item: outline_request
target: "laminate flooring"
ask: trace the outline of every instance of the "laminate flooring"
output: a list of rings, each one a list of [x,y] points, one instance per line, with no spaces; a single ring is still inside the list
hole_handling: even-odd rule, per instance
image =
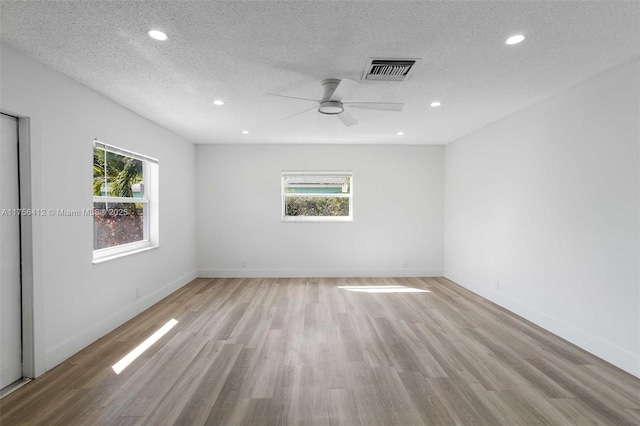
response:
[[[444,278],[288,278],[196,279],[39,378],[0,400],[0,424],[4,425],[288,425],[640,425],[640,380]],[[173,318],[179,322],[118,375],[111,366]]]

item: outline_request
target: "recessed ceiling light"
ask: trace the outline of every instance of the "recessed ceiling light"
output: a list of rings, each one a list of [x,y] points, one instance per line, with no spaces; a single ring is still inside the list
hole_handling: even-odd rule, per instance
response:
[[[244,130],[243,129],[242,134],[249,134],[249,131],[248,130]]]
[[[213,103],[216,105],[220,106],[224,105],[224,101],[220,100],[215,100]]]
[[[506,41],[507,46],[508,45],[512,45],[517,44],[521,42],[525,39],[525,36],[521,34],[520,34],[509,37]]]
[[[430,104],[431,107],[437,107],[441,106],[441,102],[437,101],[435,101]]]
[[[397,132],[398,137],[399,136],[403,136],[405,133],[402,131],[398,131],[400,132]]]
[[[167,40],[168,37],[167,36],[164,32],[157,30],[149,30],[148,33],[148,35],[152,38],[156,40],[162,41]]]

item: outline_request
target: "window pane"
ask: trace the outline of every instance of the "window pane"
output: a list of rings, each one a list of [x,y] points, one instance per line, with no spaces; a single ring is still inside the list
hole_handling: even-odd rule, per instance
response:
[[[94,147],[93,150],[93,186],[92,190],[94,196],[103,196],[108,194],[103,193],[106,184],[105,179],[105,151],[101,149]]]
[[[344,216],[349,216],[349,198],[345,197],[303,197],[289,196],[285,198],[285,216],[327,216],[331,217]]]
[[[143,203],[112,203],[94,202],[94,250],[140,241],[144,240],[144,210],[148,206]]]
[[[117,154],[94,147],[93,174],[94,172],[93,187],[93,196],[104,196],[129,197],[140,198],[144,196],[142,183],[143,179],[143,161]]]
[[[349,194],[351,189],[350,186],[350,176],[286,176],[284,179],[284,190],[286,194],[295,193],[318,194],[336,193]]]

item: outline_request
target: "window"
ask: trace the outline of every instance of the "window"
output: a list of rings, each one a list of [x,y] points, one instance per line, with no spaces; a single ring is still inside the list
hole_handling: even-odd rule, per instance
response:
[[[157,178],[158,161],[154,159],[94,140],[93,147],[93,235],[94,261],[99,261],[157,246],[157,189],[155,185]]]
[[[353,221],[352,195],[353,191],[353,177],[351,172],[282,172],[282,221],[287,222],[326,222]]]

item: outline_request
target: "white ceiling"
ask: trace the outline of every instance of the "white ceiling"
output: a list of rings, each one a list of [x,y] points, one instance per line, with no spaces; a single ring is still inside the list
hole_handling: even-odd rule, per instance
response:
[[[437,144],[448,143],[556,93],[640,56],[640,1],[631,1],[390,1],[7,1],[1,0],[1,40],[195,143],[382,143]],[[404,102],[403,112],[350,110],[360,124],[347,128],[338,119],[312,111],[289,120],[280,119],[314,105],[265,96],[267,92],[311,98],[322,97],[321,79],[346,77],[363,83],[345,100]],[[422,58],[410,79],[402,83],[360,81],[369,57]],[[145,33],[151,28],[164,30],[170,38],[163,42],[153,40]],[[521,45],[505,46],[506,37],[518,33],[527,34]],[[438,109],[428,106],[434,99],[443,102]],[[220,98],[227,103],[220,108],[211,102]]]

